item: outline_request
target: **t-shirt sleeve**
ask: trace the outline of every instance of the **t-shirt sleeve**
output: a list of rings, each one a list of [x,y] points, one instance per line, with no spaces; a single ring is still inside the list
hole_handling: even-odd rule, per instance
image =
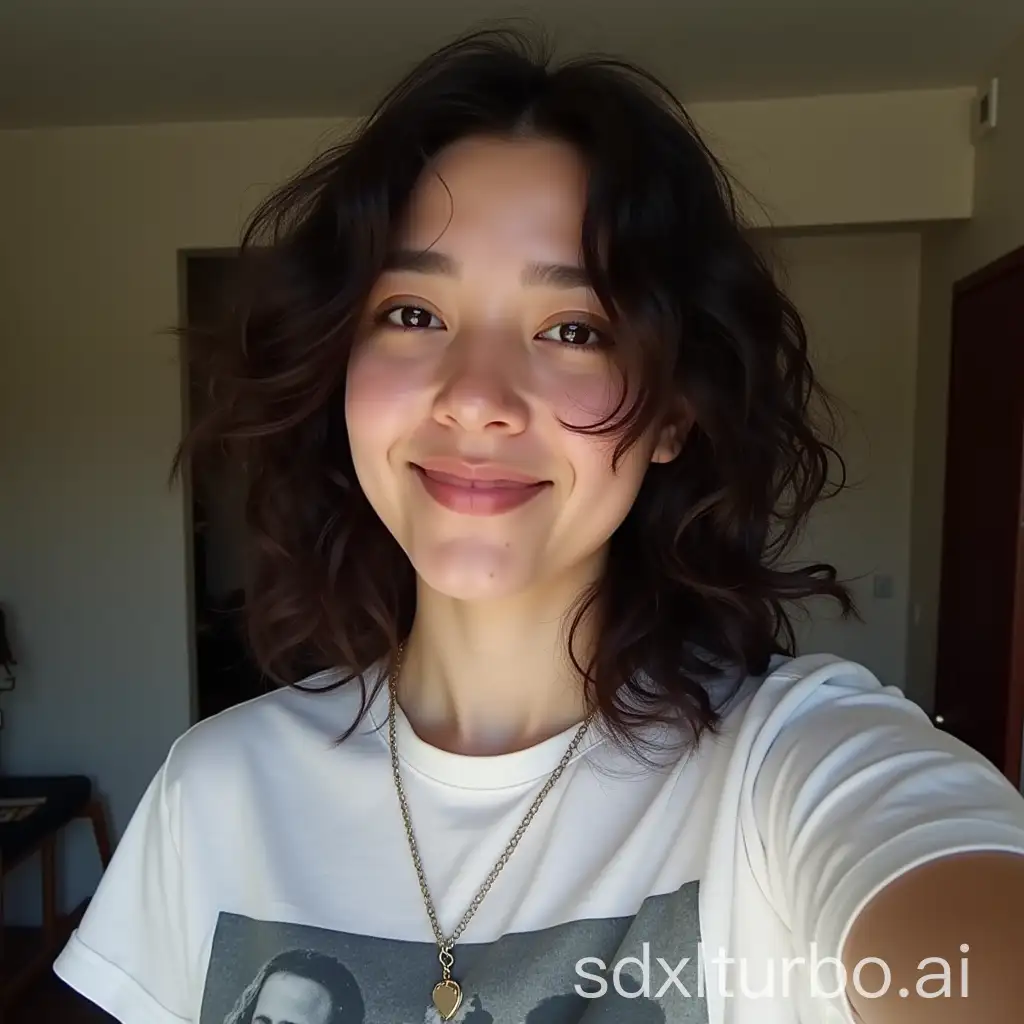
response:
[[[174,791],[169,791],[165,764],[153,779],[136,810],[82,920],[55,964],[55,973],[69,985],[123,1024],[181,1024],[192,1020],[193,1007],[189,1003],[188,956],[182,872],[175,834],[177,816]]]
[[[913,868],[940,857],[968,851],[1002,851],[1024,854],[1024,798],[987,759],[932,724],[926,714],[896,688],[881,685],[866,669],[848,662],[824,661],[799,678],[781,682],[779,699],[763,722],[753,751],[758,764],[746,809],[754,821],[747,833],[748,854],[764,891],[792,935],[797,952],[819,963],[830,957],[840,958],[849,930],[866,903],[885,886]],[[827,963],[820,973],[825,991],[838,990],[838,972],[830,974]],[[838,996],[842,1014],[852,1021],[845,998]]]

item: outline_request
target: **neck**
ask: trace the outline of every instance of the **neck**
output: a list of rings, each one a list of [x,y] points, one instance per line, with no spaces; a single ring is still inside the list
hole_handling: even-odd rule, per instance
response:
[[[462,602],[433,591],[420,581],[417,592],[417,613],[405,648],[397,686],[400,706],[418,735],[431,745],[460,754],[491,755],[523,750],[581,722],[587,711],[579,675],[568,655],[569,610],[581,592],[579,579],[549,588],[542,594],[532,592],[493,602]],[[584,665],[593,645],[593,614],[589,612],[575,633],[574,653]]]

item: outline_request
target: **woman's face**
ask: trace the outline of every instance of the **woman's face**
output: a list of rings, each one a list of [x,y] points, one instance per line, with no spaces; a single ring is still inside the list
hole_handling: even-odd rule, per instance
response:
[[[594,578],[608,541],[631,507],[650,461],[671,458],[668,438],[647,438],[611,467],[615,439],[577,434],[562,425],[589,426],[607,418],[623,396],[610,326],[581,269],[581,230],[587,172],[573,149],[559,142],[533,139],[508,141],[481,138],[461,141],[439,155],[414,192],[390,264],[373,289],[347,378],[346,416],[355,469],[366,496],[428,586],[457,600],[508,597],[563,578]]]
[[[253,1011],[252,1024],[328,1024],[332,1015],[332,998],[327,989],[319,982],[287,972],[271,974],[265,981]]]

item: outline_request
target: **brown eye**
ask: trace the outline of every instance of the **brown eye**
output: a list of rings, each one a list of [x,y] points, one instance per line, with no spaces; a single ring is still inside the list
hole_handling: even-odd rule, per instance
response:
[[[442,329],[444,326],[440,319],[424,308],[407,305],[391,308],[386,312],[385,318],[388,323],[397,327],[414,330],[433,329]]]
[[[537,336],[558,343],[570,348],[587,349],[592,349],[605,347],[606,341],[601,333],[586,323],[577,321],[558,323]]]

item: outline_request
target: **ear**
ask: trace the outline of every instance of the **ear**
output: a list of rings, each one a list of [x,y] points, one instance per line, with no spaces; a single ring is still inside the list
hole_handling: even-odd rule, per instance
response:
[[[684,407],[668,417],[659,431],[656,443],[651,455],[651,462],[662,464],[673,461],[680,454],[693,422],[693,418],[688,407]]]

